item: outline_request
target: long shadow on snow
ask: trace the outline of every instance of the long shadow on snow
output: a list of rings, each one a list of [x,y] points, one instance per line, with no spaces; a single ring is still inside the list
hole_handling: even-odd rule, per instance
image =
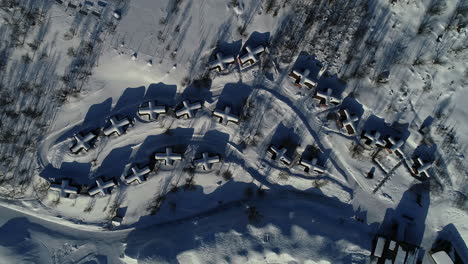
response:
[[[391,125],[385,122],[385,119],[379,117],[375,115],[371,115],[364,123],[362,127],[362,131],[370,131],[374,130],[380,132],[382,137],[385,136],[393,136],[398,137],[405,140],[409,137],[409,129],[408,131],[409,124],[401,124],[395,123]]]
[[[177,86],[175,85],[169,85],[159,82],[161,83],[154,83],[149,85],[144,96],[144,100],[157,100],[159,104],[163,104],[168,106],[172,106],[176,104],[176,96]]]
[[[192,102],[197,101],[205,101],[209,103],[212,103],[213,93],[210,91],[211,87],[211,82],[207,82],[208,86],[202,85],[198,83],[194,82],[192,82],[189,86],[185,88],[178,98],[178,101],[181,102],[184,100],[188,100]]]
[[[156,162],[153,155],[157,152],[165,152],[165,147],[172,147],[172,150],[177,153],[185,153],[188,144],[193,137],[194,129],[192,128],[176,128],[167,131],[166,133],[157,135],[149,136],[140,145],[136,153],[132,155],[131,160],[132,164],[148,165],[152,170],[155,166]]]
[[[99,177],[104,177],[108,179],[112,178],[119,179],[122,174],[132,152],[132,145],[128,145],[123,147],[113,149],[105,158],[102,162],[98,169],[91,174],[89,180],[95,179]]]
[[[206,152],[215,154],[219,154],[223,157],[224,157],[227,149],[227,145],[229,141],[230,135],[226,133],[218,131],[219,130],[211,130],[207,132],[203,135],[203,140],[207,142],[210,142],[212,144],[204,144],[198,147],[197,150],[196,157],[200,157],[202,152]]]
[[[132,118],[136,117],[138,110],[138,106],[143,100],[145,93],[145,86],[134,88],[126,88],[125,90],[119,98],[112,111],[112,115],[117,114],[123,116],[127,116],[132,119]]]
[[[323,238],[317,246],[316,255],[335,258],[333,263],[351,263],[350,254],[340,250],[340,243],[347,241],[366,249],[370,249],[372,237],[370,233],[376,225],[367,225],[353,220],[355,213],[352,206],[322,195],[317,188],[312,192],[303,192],[288,190],[267,192],[264,198],[251,196],[237,201],[228,198],[245,192],[246,188],[257,188],[254,184],[230,181],[217,188],[211,194],[205,194],[202,186],[196,186],[194,191],[182,191],[168,194],[165,202],[156,216],[146,216],[141,218],[127,238],[126,254],[139,259],[154,258],[172,263],[176,262],[177,257],[180,253],[198,248],[203,245],[216,245],[220,233],[238,233],[249,240],[251,249],[261,254],[265,250],[273,251],[279,254],[283,249],[282,244],[264,243],[252,234],[251,226],[258,228],[263,228],[269,226],[275,226],[283,236],[287,236],[292,240],[296,240],[295,231],[299,228],[305,230],[309,235]],[[184,207],[195,208],[196,204],[192,206],[193,201],[212,208],[190,216],[191,210],[179,212],[180,204],[188,203]],[[247,204],[257,207],[262,217],[256,222],[249,222],[245,210]],[[169,202],[179,204],[175,210],[170,210]],[[158,217],[161,223],[148,227],[147,225],[154,222]],[[177,220],[170,220],[175,214],[182,217]],[[241,252],[231,252],[231,254],[245,254]],[[300,243],[303,241],[293,241],[290,243]]]
[[[468,251],[466,243],[454,224],[451,223],[447,225],[439,232],[432,248],[435,249],[443,249],[447,251],[445,252],[450,252],[452,248],[455,249],[456,254],[455,255],[455,263],[468,263]]]
[[[420,246],[424,235],[425,227],[425,223],[430,203],[430,199],[429,186],[423,182],[412,186],[404,193],[398,205],[395,209],[389,208],[386,212],[385,217],[381,225],[380,225],[378,233],[397,241],[403,241],[413,245]]]
[[[246,101],[252,92],[252,87],[248,85],[247,85],[240,82],[236,83],[229,83],[225,85],[219,97],[216,105],[216,109],[224,110],[225,106],[230,106],[233,113],[240,114],[243,107]]]
[[[87,132],[98,129],[105,126],[107,117],[111,111],[112,103],[112,98],[108,98],[102,102],[91,106],[90,107],[82,123],[71,128],[57,138],[54,143],[55,144],[71,138],[74,135],[80,132]]]
[[[88,184],[89,180],[88,176],[91,170],[91,163],[69,162],[62,163],[60,168],[56,168],[49,164],[40,172],[40,176],[51,181],[59,180],[60,177],[65,177],[71,179],[74,184],[78,183],[79,184]],[[53,176],[57,176],[59,178],[54,178]]]
[[[59,239],[76,239],[76,238],[39,225],[30,221],[25,217],[17,217],[11,219],[2,226],[0,227],[0,231],[2,235],[2,239],[0,239],[0,246],[5,247],[12,251],[19,256],[21,256],[23,260],[30,260],[27,262],[36,263],[53,263],[52,255],[47,254],[43,254],[43,252],[51,252],[47,246],[47,245],[52,246],[58,242],[51,243],[52,245],[46,241],[40,241],[38,240],[44,236],[37,236],[38,233],[46,235],[50,238]],[[95,257],[99,259],[100,263],[108,263],[107,257],[103,255],[96,255]]]

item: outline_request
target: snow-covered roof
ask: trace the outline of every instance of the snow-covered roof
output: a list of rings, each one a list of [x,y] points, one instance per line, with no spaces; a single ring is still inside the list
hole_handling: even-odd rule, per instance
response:
[[[60,184],[56,183],[52,183],[50,187],[50,190],[59,192],[60,196],[66,198],[67,196],[68,198],[70,194],[77,194],[78,192],[78,188],[70,185],[70,180],[66,179],[62,179],[61,183]]]
[[[109,119],[110,124],[103,130],[104,135],[109,136],[115,133],[116,134],[120,136],[121,135],[125,132],[127,125],[128,127],[131,123],[130,120],[126,117],[120,120],[116,119],[118,118],[114,116]]]
[[[314,171],[318,173],[324,173],[326,172],[326,168],[317,164],[318,160],[319,159],[315,158],[310,161],[301,159],[299,163],[304,169],[306,172]]]
[[[387,240],[383,237],[381,237],[379,236],[377,240],[376,246],[374,250],[373,255],[377,257],[382,257],[385,248],[384,248],[386,241]]]
[[[265,48],[261,45],[260,45],[255,48],[251,48],[250,46],[246,46],[245,49],[247,53],[244,55],[239,57],[239,61],[241,68],[246,68],[251,66],[258,62],[258,59],[259,61],[258,55],[265,51]]]
[[[220,52],[216,53],[216,58],[215,60],[210,62],[209,65],[210,70],[215,70],[220,72],[223,71],[227,70],[228,65],[234,63],[235,60],[233,56],[222,56],[224,55]]]
[[[74,135],[75,142],[71,148],[70,149],[72,153],[78,153],[82,150],[88,151],[92,146],[91,145],[91,141],[98,136],[91,132],[90,132],[85,135],[83,137],[81,133]]]
[[[172,148],[168,147],[167,147],[163,153],[156,153],[155,155],[155,159],[158,160],[163,160],[165,163],[165,165],[173,165],[175,161],[180,160],[182,160],[182,155],[180,154],[174,153],[172,152]]]
[[[304,86],[304,85],[308,87],[309,88],[314,88],[317,86],[317,82],[311,79],[310,74],[311,73],[309,69],[302,70],[304,71],[293,70],[289,75],[294,81],[295,84],[300,87]]]
[[[390,250],[394,250],[396,246],[396,241],[391,240],[389,244],[389,247],[388,247]]]
[[[430,178],[428,171],[432,166],[432,162],[425,162],[419,157],[417,157],[414,163],[415,173],[416,175],[420,175]]]
[[[220,122],[221,122],[226,125],[227,125],[228,122],[238,123],[239,121],[239,117],[231,113],[231,108],[230,106],[226,106],[224,111],[223,111],[217,109],[213,111],[213,116],[215,116],[219,118]]]
[[[402,147],[405,142],[405,141],[399,138],[397,138],[392,136],[388,138],[388,143],[389,141],[390,145],[389,149],[394,153],[400,156],[402,156],[404,155],[402,149]]]
[[[193,118],[196,110],[201,109],[201,107],[202,107],[200,102],[196,102],[192,104],[187,100],[184,100],[183,103],[183,108],[177,111],[176,114],[177,117],[187,116],[189,118]]]
[[[89,195],[93,196],[97,194],[105,195],[110,194],[110,193],[109,189],[115,186],[116,185],[114,181],[112,180],[110,180],[106,182],[104,182],[102,178],[98,178],[96,181],[96,187],[93,188],[88,191]]]
[[[286,165],[290,165],[292,163],[292,159],[286,155],[287,149],[285,148],[278,148],[273,145],[271,145],[268,150],[268,151],[271,155],[272,160],[277,161],[277,162],[280,161]]]
[[[332,104],[334,104],[335,105],[340,103],[342,101],[332,95],[333,91],[331,88],[329,88],[325,91],[316,91],[314,98],[319,99],[321,105],[328,106]]]
[[[220,162],[220,158],[219,155],[215,155],[210,157],[208,153],[207,152],[203,152],[205,153],[202,153],[202,157],[199,159],[194,160],[194,165],[197,166],[202,166],[204,170],[210,170],[212,166],[212,164]]]
[[[398,246],[397,253],[395,259],[394,264],[405,264],[405,260],[407,253],[401,246]]]
[[[131,168],[131,174],[126,177],[125,180],[126,183],[129,184],[133,182],[138,182],[136,183],[140,184],[145,181],[146,181],[146,175],[150,173],[152,171],[147,166],[140,169],[138,166],[135,166]]]
[[[372,145],[381,147],[385,147],[386,143],[382,138],[381,140],[381,133],[378,131],[365,131],[364,136],[367,139],[365,143],[368,145]]]
[[[152,100],[145,102],[139,106],[138,114],[141,116],[147,116],[149,120],[153,120],[157,119],[158,115],[161,114],[165,114],[167,110],[166,111],[166,106],[158,106],[156,101],[155,100]]]
[[[448,252],[442,251],[437,251],[439,252],[432,253],[431,256],[435,264],[452,264],[454,263],[447,253]]]
[[[359,121],[359,118],[355,115],[350,114],[348,110],[349,109],[343,109],[339,111],[342,117],[341,123],[343,127],[344,128],[345,128],[348,134],[352,135],[356,133],[356,130],[355,123]]]

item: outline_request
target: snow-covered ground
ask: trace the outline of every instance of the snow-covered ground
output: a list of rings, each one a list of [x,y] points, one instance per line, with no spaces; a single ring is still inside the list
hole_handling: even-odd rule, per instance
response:
[[[11,263],[368,263],[375,234],[393,235],[391,227],[396,223],[404,228],[404,234],[395,238],[430,250],[438,235],[448,224],[453,224],[462,237],[467,237],[467,163],[465,159],[468,128],[466,114],[468,1],[385,1],[304,1],[300,0],[234,1],[204,0],[152,1],[148,0],[80,1],[90,14],[84,15],[68,5],[68,1],[25,1],[2,3],[0,32],[7,40],[19,33],[20,38],[2,42],[1,86],[2,100],[0,190],[4,198],[0,203],[0,228],[9,234],[0,239],[0,256]],[[220,74],[206,67],[220,51],[225,56],[241,56],[260,45],[266,48],[255,65],[244,69],[238,60]],[[373,130],[403,139],[402,157],[380,147],[365,144],[360,135]],[[153,99],[169,111],[149,121],[138,114],[139,106]],[[340,127],[336,119],[338,111],[345,108],[358,117],[353,136]],[[311,70],[317,88],[298,87],[288,75],[304,69]],[[104,136],[110,117],[127,118],[131,123],[121,135]],[[89,150],[71,153],[76,134],[96,133]],[[183,155],[181,160],[167,166],[154,158],[155,153],[165,152],[168,147]],[[69,197],[62,197],[48,186],[67,180],[80,190]],[[224,110],[228,105],[241,122],[224,124],[212,116],[213,110]],[[291,161],[288,165],[272,160],[267,153],[271,145],[285,148]],[[186,100],[203,104],[191,118],[177,118],[176,114]],[[415,174],[412,168],[416,157],[432,164],[429,180]],[[328,90],[341,102],[336,105],[321,106],[314,93]],[[151,169],[142,183],[125,183],[135,167]],[[206,170],[194,164],[205,153],[219,156],[221,160]],[[300,161],[315,158],[326,173],[306,172],[299,166]],[[98,179],[113,184],[107,195],[88,195]],[[123,218],[120,226],[112,228],[111,219],[116,215]],[[315,78],[320,69],[326,70],[321,77]]]

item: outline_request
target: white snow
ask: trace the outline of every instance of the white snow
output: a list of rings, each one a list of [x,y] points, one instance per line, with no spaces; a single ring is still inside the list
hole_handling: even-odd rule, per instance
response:
[[[428,252],[444,229],[451,226],[465,239],[468,233],[466,202],[466,148],[468,137],[466,97],[466,8],[462,1],[446,1],[441,11],[431,9],[435,1],[229,1],[207,0],[179,1],[18,1],[25,8],[1,7],[0,12],[2,38],[0,64],[2,114],[0,126],[0,192],[5,198],[0,199],[0,263],[369,263],[375,235],[388,231],[387,223],[398,223],[404,239],[412,241]],[[394,243],[398,261],[416,262],[417,256]],[[374,255],[382,254],[384,245],[379,237]],[[316,71],[301,64],[309,61],[319,62]],[[362,145],[361,132],[376,148]],[[378,129],[388,123],[398,127],[390,131]],[[345,118],[337,121],[335,113],[343,109]],[[355,133],[347,133],[346,126],[351,126]]]

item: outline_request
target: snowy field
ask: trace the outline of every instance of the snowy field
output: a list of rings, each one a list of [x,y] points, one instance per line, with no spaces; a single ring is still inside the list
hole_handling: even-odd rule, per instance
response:
[[[418,259],[427,264],[430,250],[448,229],[460,237],[453,242],[462,258],[468,256],[465,242],[468,238],[467,165],[465,158],[468,137],[467,112],[468,0],[379,0],[375,1],[239,0],[87,0],[1,0],[0,5],[0,109],[0,230],[0,263],[378,263],[372,256],[377,234],[419,247]]]

